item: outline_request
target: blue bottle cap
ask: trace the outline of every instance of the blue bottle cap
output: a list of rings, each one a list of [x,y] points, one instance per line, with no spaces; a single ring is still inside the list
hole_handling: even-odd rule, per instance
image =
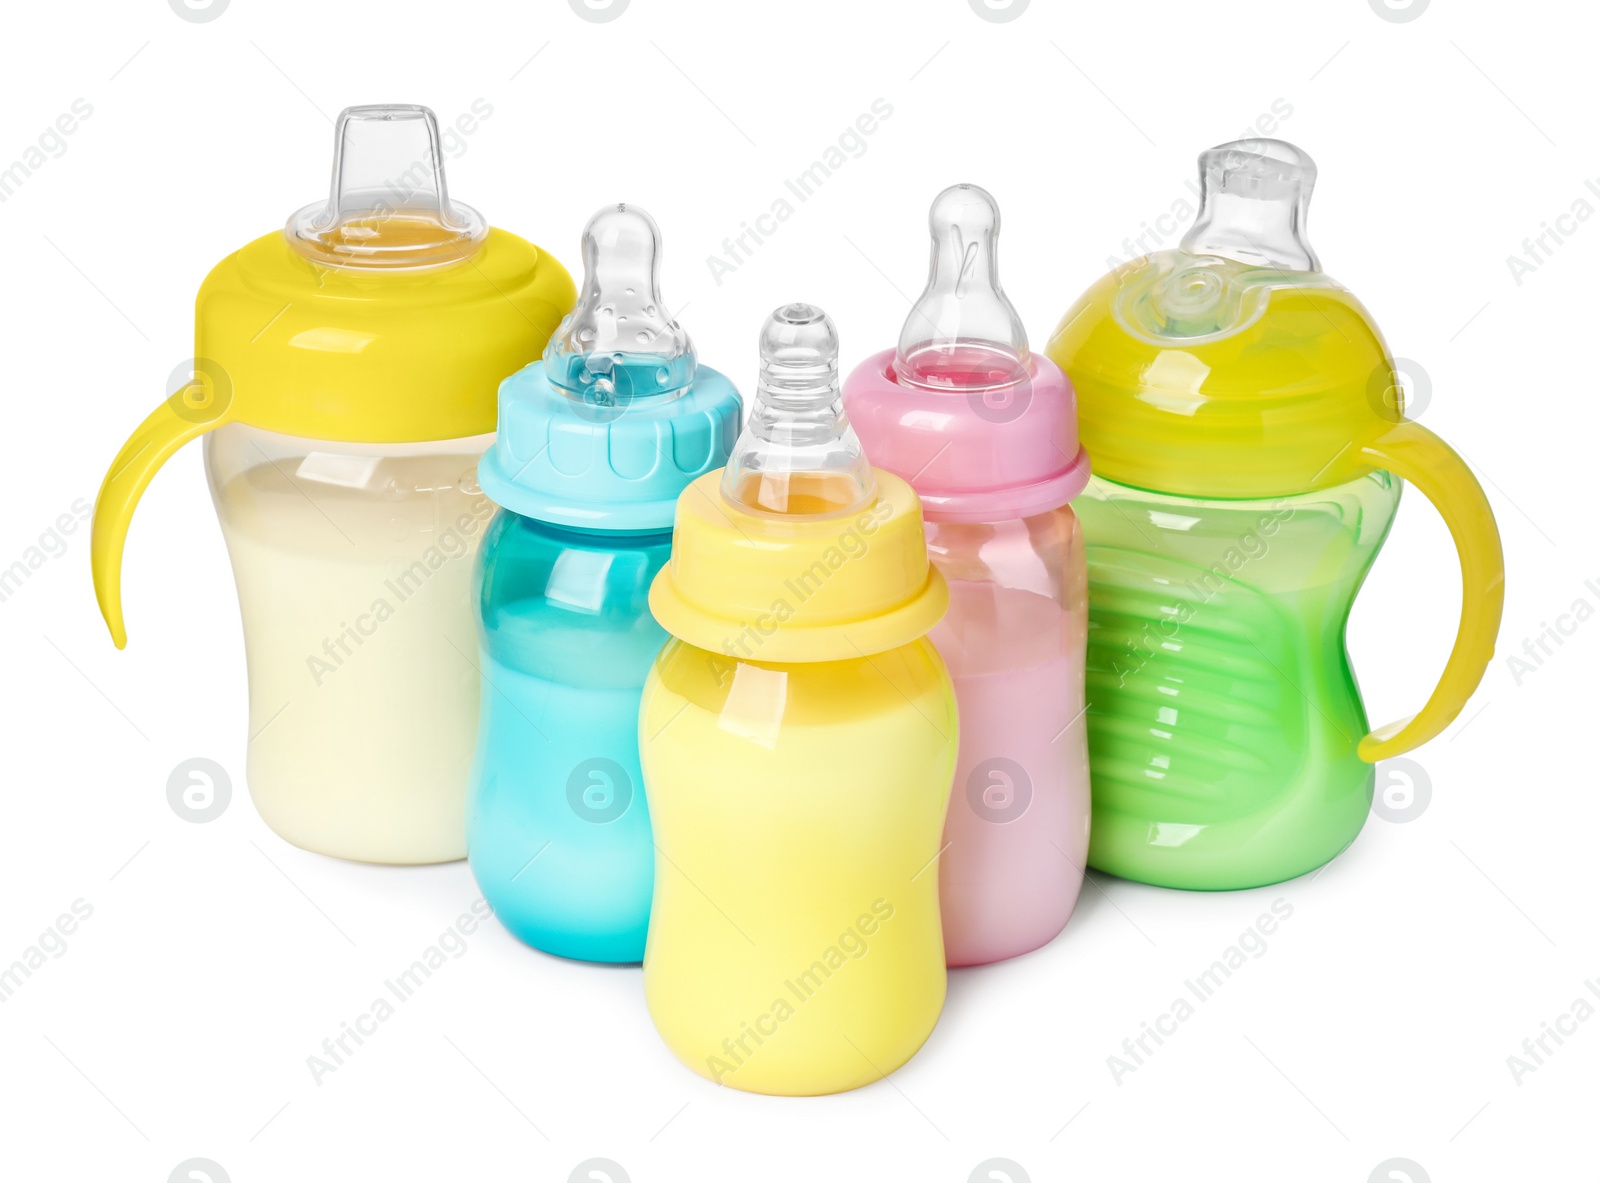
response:
[[[488,497],[517,514],[572,528],[624,532],[671,529],[677,495],[694,479],[726,464],[739,430],[742,403],[728,378],[698,363],[688,335],[667,314],[659,293],[660,237],[655,223],[645,211],[619,203],[593,216],[583,232],[584,278],[579,303],[550,340],[541,363],[530,365],[500,384],[498,440],[479,465],[479,483]]]

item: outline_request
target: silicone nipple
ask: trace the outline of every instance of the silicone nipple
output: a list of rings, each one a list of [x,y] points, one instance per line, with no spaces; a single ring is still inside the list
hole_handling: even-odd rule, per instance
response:
[[[760,333],[760,372],[752,409],[723,476],[723,497],[744,509],[787,516],[826,517],[843,516],[868,504],[875,494],[875,480],[860,443],[845,414],[841,400],[838,367],[839,340],[835,325],[819,307],[795,302],[773,311]]]
[[[546,373],[553,384],[592,405],[609,406],[648,396],[682,394],[693,378],[697,359],[689,337],[666,313],[659,291],[660,230],[644,210],[621,203],[603,208],[592,217],[582,233],[582,249],[585,272],[578,303],[551,338],[543,355]]]
[[[292,244],[312,258],[333,266],[423,267],[458,261],[468,256],[487,234],[487,225],[475,209],[449,200],[444,176],[437,120],[429,108],[411,105],[374,105],[345,108],[337,122],[331,193],[327,202],[310,205],[290,217],[286,232]]]
[[[1306,153],[1285,141],[1249,138],[1211,148],[1199,156],[1202,193],[1200,213],[1180,245],[1188,254],[1218,256],[1260,267],[1310,272],[1320,270],[1320,264],[1305,236],[1307,212],[1316,177],[1316,165]]]
[[[1008,385],[1027,377],[1029,352],[1025,328],[999,283],[997,253],[1000,214],[992,195],[976,185],[958,184],[941,191],[930,208],[929,221],[932,240],[928,283],[903,326],[893,366],[901,382],[937,389],[979,390]]]

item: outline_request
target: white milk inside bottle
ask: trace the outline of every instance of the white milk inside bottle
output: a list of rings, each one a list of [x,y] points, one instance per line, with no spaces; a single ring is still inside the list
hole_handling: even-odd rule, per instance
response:
[[[250,676],[249,785],[257,808],[276,831],[298,845],[360,859],[429,862],[461,857],[461,817],[477,717],[479,675],[469,599],[471,570],[477,543],[494,507],[476,488],[475,466],[490,437],[416,445],[326,445],[231,424],[207,437],[207,457],[214,496],[238,584]],[[374,733],[396,736],[394,743],[373,745]]]

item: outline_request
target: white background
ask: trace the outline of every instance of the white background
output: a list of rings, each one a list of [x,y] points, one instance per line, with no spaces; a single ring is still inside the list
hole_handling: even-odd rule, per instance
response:
[[[1326,269],[1355,291],[1433,388],[1421,418],[1471,460],[1500,518],[1509,575],[1499,656],[1457,724],[1414,756],[1433,785],[1430,807],[1406,825],[1373,818],[1352,848],[1318,875],[1259,891],[1200,896],[1095,877],[1063,937],[1019,962],[953,973],[945,1016],[923,1052],[887,1081],[844,1097],[780,1101],[713,1087],[677,1063],[652,1032],[636,969],[573,965],[529,951],[492,924],[334,1074],[315,1084],[306,1063],[477,896],[465,863],[420,870],[354,866],[291,849],[256,818],[243,785],[246,685],[232,578],[193,447],[155,479],[131,532],[125,574],[130,648],[115,652],[93,605],[84,527],[0,606],[7,761],[0,841],[0,964],[10,964],[78,898],[94,913],[0,1010],[0,1177],[163,1181],[183,1159],[208,1157],[234,1180],[565,1179],[581,1160],[610,1158],[634,1181],[965,1180],[981,1161],[1003,1156],[1036,1180],[1366,1180],[1388,1158],[1413,1159],[1431,1180],[1592,1179],[1600,1020],[1590,1020],[1519,1084],[1506,1061],[1600,977],[1592,872],[1600,802],[1581,736],[1594,733],[1600,624],[1584,623],[1519,686],[1506,657],[1580,599],[1600,608],[1592,473],[1598,427],[1592,350],[1600,219],[1583,224],[1519,285],[1505,260],[1582,197],[1596,208],[1590,7],[1442,1],[1406,24],[1381,19],[1365,0],[1034,3],[1014,22],[985,22],[962,0],[782,4],[639,0],[610,24],[581,20],[563,0],[237,0],[213,22],[181,20],[162,0],[5,6],[0,165],[20,157],[80,97],[94,113],[0,205],[7,424],[0,567],[20,558],[78,498],[91,503],[106,465],[191,350],[192,294],[212,263],[326,191],[334,115],[347,103],[421,102],[451,120],[482,98],[494,109],[447,168],[455,194],[576,266],[579,228],[601,203],[635,201],[656,215],[666,239],[664,291],[707,360],[750,389],[762,316],[792,298],[820,302],[840,324],[847,363],[891,343],[925,272],[927,203],[957,179],[986,185],[1003,206],[1002,274],[1037,348],[1074,297],[1187,192],[1196,154],[1286,102],[1280,133],[1310,151],[1322,170],[1309,228]],[[1354,614],[1349,639],[1375,723],[1417,710],[1447,655],[1460,593],[1447,532],[1414,490]],[[1295,909],[1268,945],[1138,1071],[1115,1082],[1106,1062],[1279,896]],[[879,97],[894,107],[877,134],[739,269],[716,283],[706,262]],[[165,798],[171,769],[201,755],[233,774],[233,805],[209,825],[180,820]]]

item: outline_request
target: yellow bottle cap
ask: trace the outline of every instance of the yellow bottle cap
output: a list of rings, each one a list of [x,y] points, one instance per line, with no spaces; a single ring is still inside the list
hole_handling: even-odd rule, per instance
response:
[[[1201,154],[1202,209],[1180,248],[1138,260],[1101,277],[1064,316],[1047,346],[1047,354],[1067,371],[1078,391],[1081,441],[1094,459],[1096,473],[1121,483],[1176,494],[1223,498],[1289,495],[1348,482],[1373,470],[1360,445],[1383,434],[1403,417],[1387,347],[1364,306],[1323,272],[1304,233],[1316,168],[1308,156],[1287,142],[1263,140],[1225,144]]]
[[[787,517],[744,510],[720,495],[721,470],[696,479],[678,498],[671,562],[657,574],[648,598],[652,614],[667,632],[702,649],[756,662],[801,662],[843,660],[884,652],[926,635],[947,612],[949,595],[944,579],[928,560],[920,503],[908,483],[882,470],[873,470],[878,496],[870,503],[843,517]]]
[[[1396,380],[1386,346],[1361,303],[1324,276],[1292,276],[1227,260],[1172,251],[1142,260],[1129,272],[1106,274],[1065,315],[1046,348],[1047,355],[1067,372],[1078,392],[1080,438],[1098,473],[1120,483],[1182,495],[1226,498],[1289,495],[1345,483],[1373,470],[1359,444],[1381,435],[1401,419]],[[1164,337],[1157,318],[1170,311],[1163,298],[1176,290],[1203,293],[1221,314],[1213,331],[1190,337]]]
[[[576,298],[572,278],[556,259],[515,235],[488,227],[477,213],[447,196],[436,118],[423,106],[350,107],[339,117],[331,198],[294,214],[285,230],[260,237],[215,266],[197,295],[194,379],[148,415],[113,461],[97,498],[90,551],[97,597],[118,648],[126,642],[120,599],[120,567],[126,532],[138,500],[160,466],[185,443],[232,421],[292,436],[344,442],[391,443],[455,439],[494,431],[498,382],[535,359]]]
[[[651,585],[650,608],[663,629],[703,649],[751,661],[804,662],[852,659],[887,651],[926,635],[948,608],[948,588],[928,559],[920,501],[905,480],[869,466],[842,406],[838,372],[839,339],[833,322],[817,307],[796,302],[776,309],[763,326],[759,339],[761,362],[754,405],[725,469],[696,479],[678,498],[671,560]]]

